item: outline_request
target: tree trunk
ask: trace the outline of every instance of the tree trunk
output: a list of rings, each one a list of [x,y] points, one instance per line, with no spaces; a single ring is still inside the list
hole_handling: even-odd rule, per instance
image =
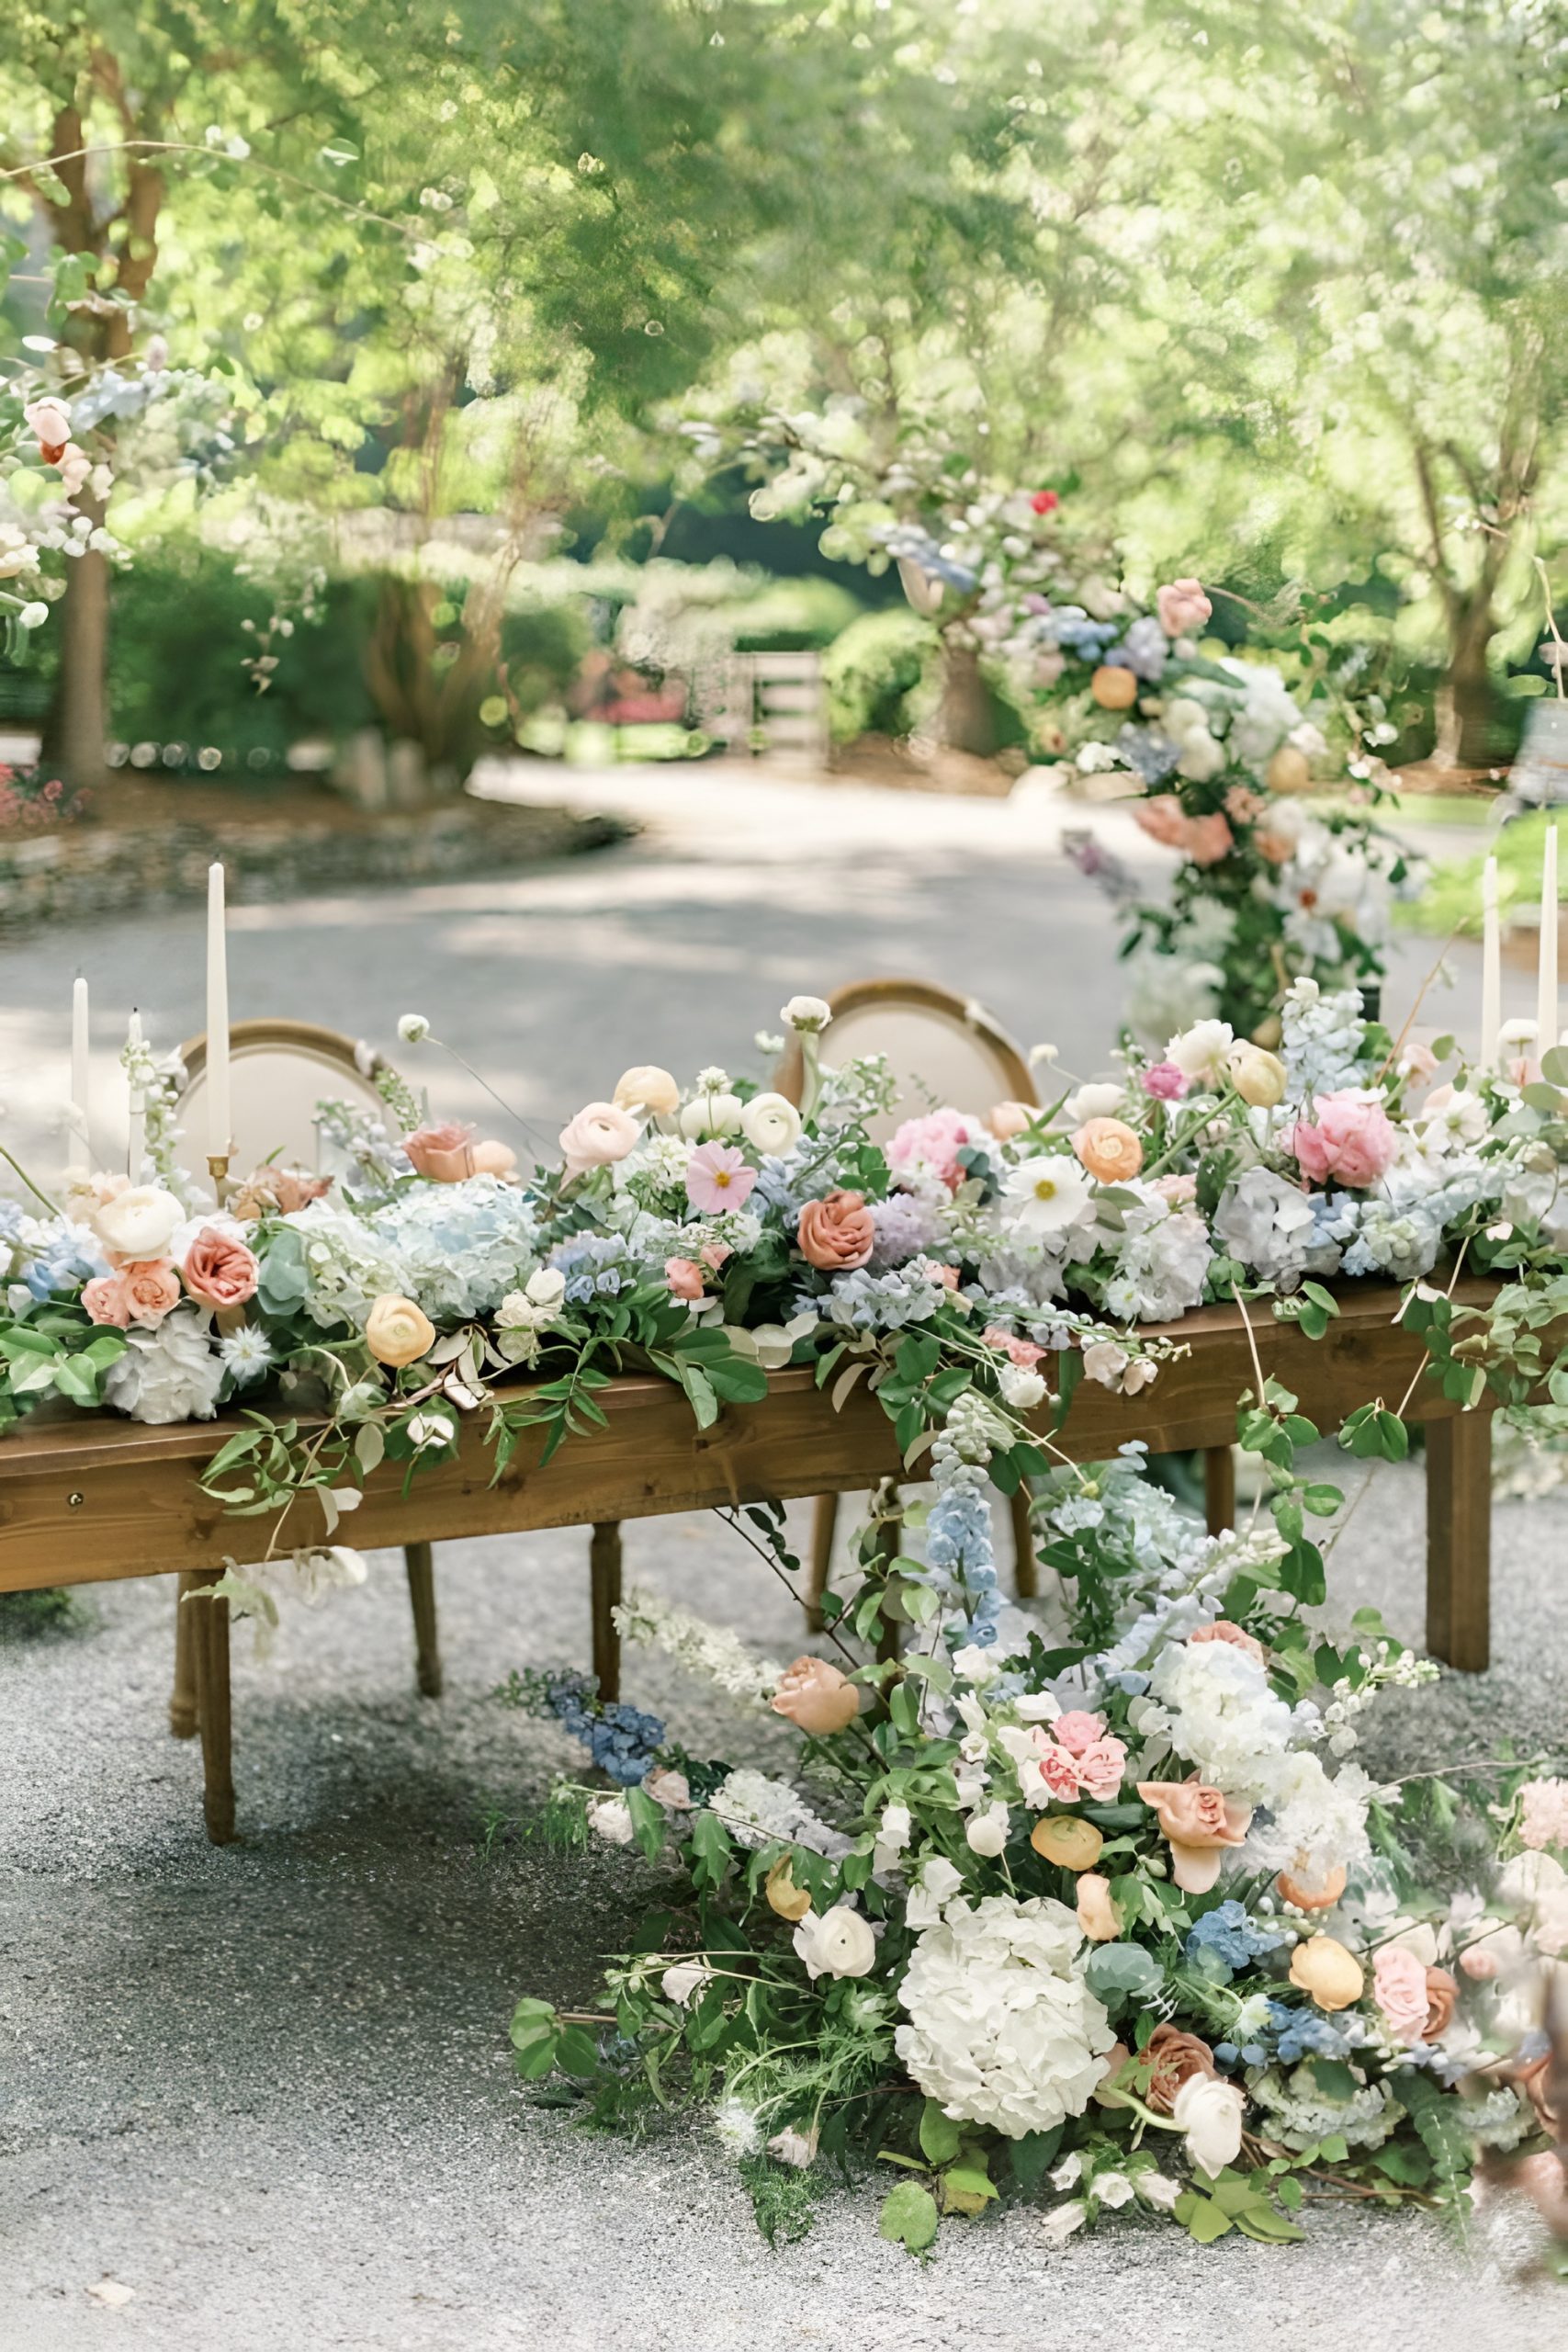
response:
[[[942,674],[941,699],[936,719],[936,735],[942,746],[983,759],[993,758],[998,749],[998,734],[993,700],[980,669],[978,652],[971,646],[956,644],[945,636],[942,639]]]
[[[1497,626],[1489,600],[1463,610],[1454,628],[1448,672],[1437,698],[1438,726],[1437,758],[1440,763],[1463,768],[1485,767],[1493,758],[1496,695],[1486,657]]]
[[[107,731],[107,676],[109,595],[108,563],[104,554],[91,548],[69,563],[64,595],[56,609],[59,636],[59,662],[56,682],[42,735],[40,764],[73,788],[96,790],[106,780],[105,749]],[[97,527],[102,520],[102,507],[85,492],[73,503]]]

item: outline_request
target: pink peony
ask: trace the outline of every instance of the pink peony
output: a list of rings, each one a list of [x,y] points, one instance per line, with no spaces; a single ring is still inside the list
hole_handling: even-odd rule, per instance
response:
[[[423,1125],[404,1137],[404,1148],[417,1173],[430,1181],[446,1183],[462,1181],[476,1172],[473,1148],[474,1128],[470,1125],[450,1121]]]
[[[1397,1150],[1397,1137],[1379,1101],[1357,1090],[1345,1090],[1317,1098],[1315,1122],[1298,1121],[1287,1143],[1306,1176],[1322,1184],[1333,1178],[1348,1187],[1363,1188],[1376,1182],[1392,1164]]]
[[[1068,1750],[1055,1742],[1046,1742],[1040,1754],[1040,1771],[1050,1794],[1063,1802],[1076,1802],[1080,1792],[1079,1781],[1076,1759]]]
[[[1519,1791],[1521,1815],[1518,1833],[1522,1845],[1537,1850],[1553,1847],[1568,1849],[1568,1781],[1558,1777],[1528,1781]]]
[[[965,1177],[957,1157],[959,1149],[982,1140],[987,1133],[981,1123],[950,1107],[902,1123],[886,1147],[887,1162],[897,1175],[913,1181],[928,1176],[936,1178],[951,1192],[956,1191]]]
[[[699,1212],[715,1214],[743,1207],[757,1182],[757,1171],[750,1168],[739,1149],[714,1139],[699,1147],[693,1154],[686,1170],[685,1183],[688,1199]]]
[[[202,1304],[218,1310],[236,1306],[255,1295],[260,1278],[260,1263],[250,1248],[218,1227],[208,1225],[196,1235],[186,1256],[183,1271],[186,1291]]]
[[[1429,2010],[1427,1965],[1406,1948],[1393,1945],[1382,1948],[1376,1954],[1373,1972],[1375,1998],[1393,2039],[1408,2046],[1421,2040]]]
[[[671,1295],[691,1303],[701,1300],[705,1294],[703,1268],[690,1259],[671,1255],[665,1261],[664,1272]]]
[[[1196,578],[1185,577],[1158,588],[1156,598],[1157,616],[1165,633],[1173,639],[1194,634],[1212,617],[1212,602]]]
[[[1153,1099],[1168,1102],[1180,1101],[1189,1090],[1190,1081],[1186,1072],[1171,1061],[1162,1061],[1150,1066],[1144,1073],[1141,1081],[1145,1092]]]

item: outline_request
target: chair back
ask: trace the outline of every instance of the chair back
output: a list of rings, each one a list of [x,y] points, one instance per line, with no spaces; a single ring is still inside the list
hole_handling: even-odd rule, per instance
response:
[[[866,979],[846,985],[828,999],[834,1017],[821,1042],[824,1061],[837,1066],[859,1054],[886,1054],[897,1080],[899,1099],[896,1111],[868,1123],[873,1141],[885,1142],[903,1120],[928,1107],[947,1104],[982,1115],[999,1101],[1013,1100],[1033,1106],[1039,1099],[1024,1053],[983,1005],[926,981],[897,978]],[[798,1102],[804,1075],[799,1040],[791,1037],[778,1074],[778,1090]]]
[[[282,1168],[325,1173],[316,1119],[317,1105],[324,1099],[345,1100],[388,1124],[385,1105],[373,1082],[381,1059],[343,1034],[315,1023],[262,1017],[232,1023],[230,1035],[233,1138],[232,1173],[241,1179],[268,1160]],[[207,1047],[205,1036],[197,1036],[181,1048],[188,1080],[176,1114],[188,1139],[187,1151],[199,1162],[206,1137]]]

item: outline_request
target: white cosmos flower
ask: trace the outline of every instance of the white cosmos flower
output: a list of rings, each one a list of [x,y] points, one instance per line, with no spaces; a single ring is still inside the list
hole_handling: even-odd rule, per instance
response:
[[[1039,1235],[1063,1231],[1078,1221],[1091,1202],[1091,1181],[1074,1157],[1063,1154],[1032,1156],[1009,1171],[1003,1182],[1003,1196],[1010,1204],[1013,1223],[1027,1233]]]

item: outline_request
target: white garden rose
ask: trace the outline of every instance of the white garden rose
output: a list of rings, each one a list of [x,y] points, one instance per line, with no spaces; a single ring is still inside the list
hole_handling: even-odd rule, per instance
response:
[[[1164,1058],[1179,1067],[1189,1079],[1207,1086],[1217,1086],[1224,1076],[1227,1057],[1235,1041],[1230,1024],[1215,1018],[1199,1021],[1169,1040]]]
[[[1081,2114],[1106,2071],[1105,2055],[1115,2041],[1105,2009],[1084,1981],[1077,1963],[1085,1940],[1074,1913],[1050,1897],[1022,1901],[996,1896],[949,1905],[942,1924],[920,1934],[898,1996],[911,2021],[897,2030],[895,2047],[917,2083],[953,2118],[988,2125],[1010,2138],[1052,2130],[1070,2115]]]
[[[782,1156],[791,1151],[802,1134],[803,1123],[796,1106],[779,1092],[761,1092],[752,1098],[742,1109],[740,1123],[742,1133],[759,1153]]]
[[[186,1221],[185,1207],[173,1193],[159,1185],[132,1185],[113,1194],[92,1213],[92,1223],[103,1245],[117,1256],[135,1262],[164,1257],[175,1232]]]
[[[1212,2075],[1195,2073],[1179,2090],[1172,2109],[1172,2120],[1184,2134],[1187,2153],[1194,2165],[1213,2178],[1238,2155],[1242,2138],[1244,2098],[1239,2086]]]
[[[838,1978],[863,1976],[871,1970],[876,1956],[876,1940],[869,1920],[847,1905],[836,1905],[821,1915],[808,1910],[794,1931],[793,1947],[813,1980],[824,1973]]]

